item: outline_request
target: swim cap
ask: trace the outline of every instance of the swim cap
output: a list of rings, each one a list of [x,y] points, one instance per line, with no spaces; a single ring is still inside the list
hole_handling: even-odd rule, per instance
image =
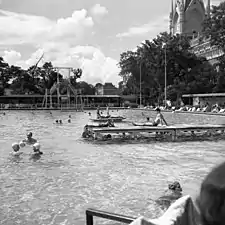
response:
[[[32,132],[28,132],[30,133],[27,133],[27,137],[30,136],[28,137],[32,137]]]
[[[33,146],[33,150],[36,151],[40,150],[40,146],[41,147],[39,143],[35,143]]]
[[[13,142],[12,147],[14,151],[18,151],[20,148],[19,144],[18,143],[14,143]]]
[[[25,147],[25,144],[22,140],[19,144],[19,145],[21,148]]]

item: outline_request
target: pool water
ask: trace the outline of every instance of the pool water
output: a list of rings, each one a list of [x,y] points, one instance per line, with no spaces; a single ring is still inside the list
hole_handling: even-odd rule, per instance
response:
[[[85,225],[85,210],[89,207],[132,216],[143,215],[149,217],[156,217],[162,213],[154,200],[162,195],[170,181],[177,180],[181,183],[185,194],[196,196],[202,179],[211,168],[217,163],[223,161],[225,141],[165,142],[138,143],[101,143],[86,141],[80,137],[84,126],[89,120],[88,112],[68,112],[52,111],[52,115],[47,111],[7,111],[5,115],[0,115],[0,183],[1,187],[0,192],[0,224],[9,225],[21,224],[26,225],[74,225]],[[32,150],[31,147],[26,147],[21,150],[25,153],[19,158],[10,157],[11,143],[25,139],[27,131],[32,131],[34,137],[41,142],[41,149],[44,153],[40,160],[30,160],[29,155]],[[182,114],[168,112],[164,114],[169,124],[224,124],[225,117],[202,115]],[[140,110],[122,110],[111,113],[127,117],[127,121],[144,121],[142,114]],[[57,119],[63,119],[63,126],[52,123]],[[107,223],[113,224],[113,222],[102,220],[98,220],[100,224]],[[72,123],[67,123],[68,115],[72,116]],[[145,112],[146,115],[154,116],[155,112]]]

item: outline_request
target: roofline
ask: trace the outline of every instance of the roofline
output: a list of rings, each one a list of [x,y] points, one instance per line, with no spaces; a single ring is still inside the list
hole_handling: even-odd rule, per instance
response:
[[[225,93],[207,93],[203,94],[185,94],[181,96],[183,97],[225,97]]]
[[[43,98],[46,96],[44,95],[4,95],[0,96],[0,98]],[[96,97],[100,98],[101,97],[106,97],[111,98],[115,97],[113,98],[117,97],[118,98],[122,96],[118,95],[78,95],[76,96],[88,97],[92,97],[92,98]],[[67,97],[67,95],[61,95],[61,97]],[[57,95],[52,95],[52,97],[57,97]],[[72,94],[71,97],[74,97]]]

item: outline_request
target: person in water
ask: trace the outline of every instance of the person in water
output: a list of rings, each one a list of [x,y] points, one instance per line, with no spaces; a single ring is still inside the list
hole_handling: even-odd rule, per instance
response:
[[[27,138],[24,140],[22,141],[29,145],[35,144],[37,141],[36,139],[32,138],[32,134],[33,136],[32,132],[30,132],[27,134]]]
[[[90,138],[92,135],[90,130],[89,129],[88,125],[85,125],[84,130],[82,134],[82,137],[85,138]]]
[[[19,156],[24,153],[18,150],[20,150],[20,144],[18,143],[13,143],[12,146],[13,151],[10,153],[14,156]]]
[[[181,197],[182,197],[182,189],[180,183],[177,181],[174,182],[168,185],[168,189],[166,190],[165,194],[158,199],[157,198],[156,203],[160,205],[162,209],[166,209],[174,202]]]

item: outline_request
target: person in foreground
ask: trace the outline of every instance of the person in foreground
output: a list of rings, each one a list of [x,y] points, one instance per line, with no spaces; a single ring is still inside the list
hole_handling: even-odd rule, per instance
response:
[[[204,179],[201,185],[199,194],[196,200],[196,206],[194,203],[190,195],[187,195],[180,198],[173,203],[162,216],[156,219],[149,219],[142,217],[136,219],[130,224],[135,225],[224,225],[225,223],[225,167],[225,161],[219,165],[213,168]]]
[[[213,168],[211,172],[206,176],[201,185],[200,192],[200,193],[197,199],[196,198],[196,203],[201,213],[200,212],[202,223],[202,225],[224,225],[225,223],[225,162],[224,162],[219,165]]]

